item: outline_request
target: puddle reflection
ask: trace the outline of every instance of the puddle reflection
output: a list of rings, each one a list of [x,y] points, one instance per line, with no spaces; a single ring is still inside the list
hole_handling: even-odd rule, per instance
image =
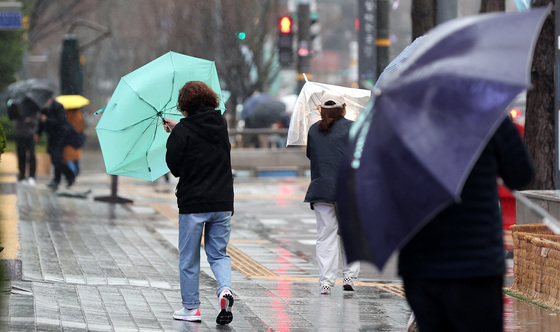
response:
[[[504,296],[504,332],[518,331],[529,332],[535,331],[544,332],[554,332],[559,330],[560,322],[560,316],[556,313],[545,310],[535,305],[530,304],[526,302],[518,300],[509,296]]]
[[[289,308],[286,304],[284,299],[289,299],[292,297],[292,293],[291,289],[294,283],[290,281],[281,281],[276,285],[275,292],[278,296],[271,302],[272,314],[274,315],[276,324],[273,331],[282,332],[290,332],[291,320],[290,316],[288,313]]]

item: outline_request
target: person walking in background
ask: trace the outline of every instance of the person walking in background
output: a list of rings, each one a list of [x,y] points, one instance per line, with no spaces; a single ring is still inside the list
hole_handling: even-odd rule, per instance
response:
[[[346,106],[338,97],[327,94],[322,97],[320,106],[321,120],[312,125],[308,131],[307,148],[306,154],[311,164],[311,181],[305,197],[305,202],[309,202],[316,215],[317,223],[317,236],[316,253],[320,276],[319,281],[321,294],[328,295],[336,280],[340,253],[342,253],[343,261],[343,289],[347,291],[353,291],[353,280],[359,276],[360,262],[347,263],[338,232],[338,223],[336,215],[335,197],[336,193],[336,181],[339,165],[342,159],[348,140],[349,131],[353,122],[345,118]]]
[[[27,182],[31,185],[35,185],[36,169],[36,162],[35,145],[38,140],[38,135],[40,115],[40,108],[32,101],[28,98],[24,98],[22,102],[18,105],[19,115],[15,123],[15,133],[16,149],[18,161],[18,168],[19,172],[18,177],[18,181],[22,181],[26,179],[26,174],[28,174]],[[29,165],[29,173],[26,173],[27,165]]]
[[[466,181],[459,200],[440,212],[403,247],[399,254],[398,271],[403,280],[406,298],[415,316],[419,331],[474,331],[482,329],[486,331],[503,331],[503,279],[505,271],[505,254],[497,184],[497,176],[501,177],[505,185],[511,189],[519,189],[528,184],[534,173],[533,165],[522,142],[518,131],[510,119],[506,118],[487,144]]]
[[[7,140],[6,138],[4,129],[1,123],[0,124],[0,162],[1,160],[1,156],[4,152],[5,149],[7,145]]]
[[[63,153],[63,161],[72,171],[75,177],[79,176],[80,168],[80,163],[82,151],[82,147],[85,139],[84,132],[85,125],[82,110],[79,108],[66,109],[66,117],[69,123],[72,127],[74,129],[68,137],[67,144],[64,148]]]
[[[180,178],[175,191],[179,210],[179,267],[182,308],[174,312],[173,317],[180,320],[201,322],[199,291],[200,257],[201,238],[204,230],[204,246],[208,261],[218,284],[216,293],[220,310],[215,322],[219,325],[228,324],[234,319],[231,310],[234,300],[232,292],[231,267],[231,260],[226,252],[231,230],[231,217],[233,213],[233,180],[230,156],[230,145],[226,121],[217,109],[219,101],[216,93],[205,83],[198,81],[189,81],[180,90],[178,101],[178,108],[184,117],[178,122],[164,119],[163,124],[166,131],[171,132],[167,142],[166,161],[172,175]]]
[[[52,190],[57,190],[60,183],[62,174],[64,175],[67,181],[67,186],[69,187],[75,182],[75,176],[71,169],[63,161],[63,150],[66,145],[66,142],[68,134],[71,129],[66,117],[64,107],[51,97],[42,112],[40,119],[40,134],[43,130],[46,132],[48,141],[47,144],[47,152],[49,153],[54,170],[54,176],[52,180],[48,185]]]

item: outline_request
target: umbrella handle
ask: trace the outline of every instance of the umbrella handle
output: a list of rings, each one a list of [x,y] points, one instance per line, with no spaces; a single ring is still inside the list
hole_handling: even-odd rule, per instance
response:
[[[163,125],[166,132],[170,133],[173,129],[177,123],[176,121],[170,120],[169,120],[162,118]]]

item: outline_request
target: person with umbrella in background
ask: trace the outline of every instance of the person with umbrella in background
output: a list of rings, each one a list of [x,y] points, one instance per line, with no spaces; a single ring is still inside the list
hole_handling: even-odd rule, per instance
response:
[[[54,170],[54,175],[52,180],[47,186],[53,190],[57,190],[61,180],[61,176],[64,175],[66,179],[68,188],[75,182],[75,176],[71,169],[63,161],[63,150],[67,143],[68,134],[72,128],[68,122],[66,116],[66,111],[62,105],[51,97],[47,102],[46,106],[42,111],[40,118],[40,123],[39,134],[45,131],[47,135],[47,152],[49,153]]]
[[[174,312],[173,317],[178,320],[201,321],[199,293],[200,255],[201,238],[204,230],[204,246],[208,261],[218,283],[217,295],[220,311],[215,322],[221,325],[228,324],[234,319],[231,310],[234,300],[232,292],[231,267],[231,260],[226,252],[231,230],[231,217],[233,213],[233,179],[230,156],[230,145],[226,121],[217,108],[219,104],[218,96],[208,85],[200,81],[189,81],[180,90],[178,100],[178,108],[184,117],[179,122],[164,119],[163,124],[166,131],[171,131],[167,143],[166,161],[171,173],[179,179],[176,189],[176,193],[179,212],[179,262],[182,308]]]
[[[61,95],[56,97],[56,101],[62,104],[66,111],[66,117],[72,128],[69,132],[67,141],[67,145],[64,146],[63,155],[63,162],[72,170],[73,174],[77,177],[80,171],[80,163],[82,151],[82,147],[85,142],[85,133],[84,135],[85,124],[82,109],[85,106],[89,104],[89,100],[81,95]]]
[[[328,295],[336,280],[340,254],[342,249],[343,263],[343,289],[347,291],[353,291],[353,280],[359,276],[360,262],[347,263],[338,232],[338,223],[336,215],[336,178],[338,171],[338,167],[343,157],[344,151],[348,142],[348,134],[353,121],[344,118],[346,111],[346,106],[340,98],[326,93],[322,98],[320,106],[321,119],[310,127],[307,139],[307,150],[306,154],[311,163],[311,181],[305,197],[305,202],[309,202],[316,215],[317,223],[317,232],[316,253],[320,276],[319,281],[321,294]]]
[[[25,180],[27,164],[29,161],[29,174],[28,183],[34,186],[36,168],[35,145],[38,140],[38,130],[39,126],[40,110],[46,103],[53,93],[52,88],[47,80],[31,78],[26,80],[14,82],[8,86],[8,94],[9,98],[7,102],[9,119],[16,121],[15,127],[16,145],[19,173],[18,180]]]
[[[30,98],[24,98],[19,104],[14,106],[18,108],[18,113],[19,115],[15,121],[15,129],[16,147],[18,162],[18,168],[19,172],[18,177],[18,181],[22,181],[26,179],[26,172],[27,164],[29,164],[29,171],[27,181],[30,185],[35,185],[36,167],[35,145],[39,138],[38,134],[40,114],[40,109]]]

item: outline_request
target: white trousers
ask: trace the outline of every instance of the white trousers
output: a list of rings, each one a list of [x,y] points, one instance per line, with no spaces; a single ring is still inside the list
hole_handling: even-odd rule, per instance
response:
[[[334,204],[322,203],[315,203],[314,206],[317,222],[317,232],[316,253],[320,275],[319,282],[320,285],[326,284],[332,287],[335,283],[338,270],[340,255],[342,255],[343,267],[343,277],[357,278],[359,274],[360,266],[359,260],[348,265],[346,258],[338,233],[338,222],[336,216]]]

